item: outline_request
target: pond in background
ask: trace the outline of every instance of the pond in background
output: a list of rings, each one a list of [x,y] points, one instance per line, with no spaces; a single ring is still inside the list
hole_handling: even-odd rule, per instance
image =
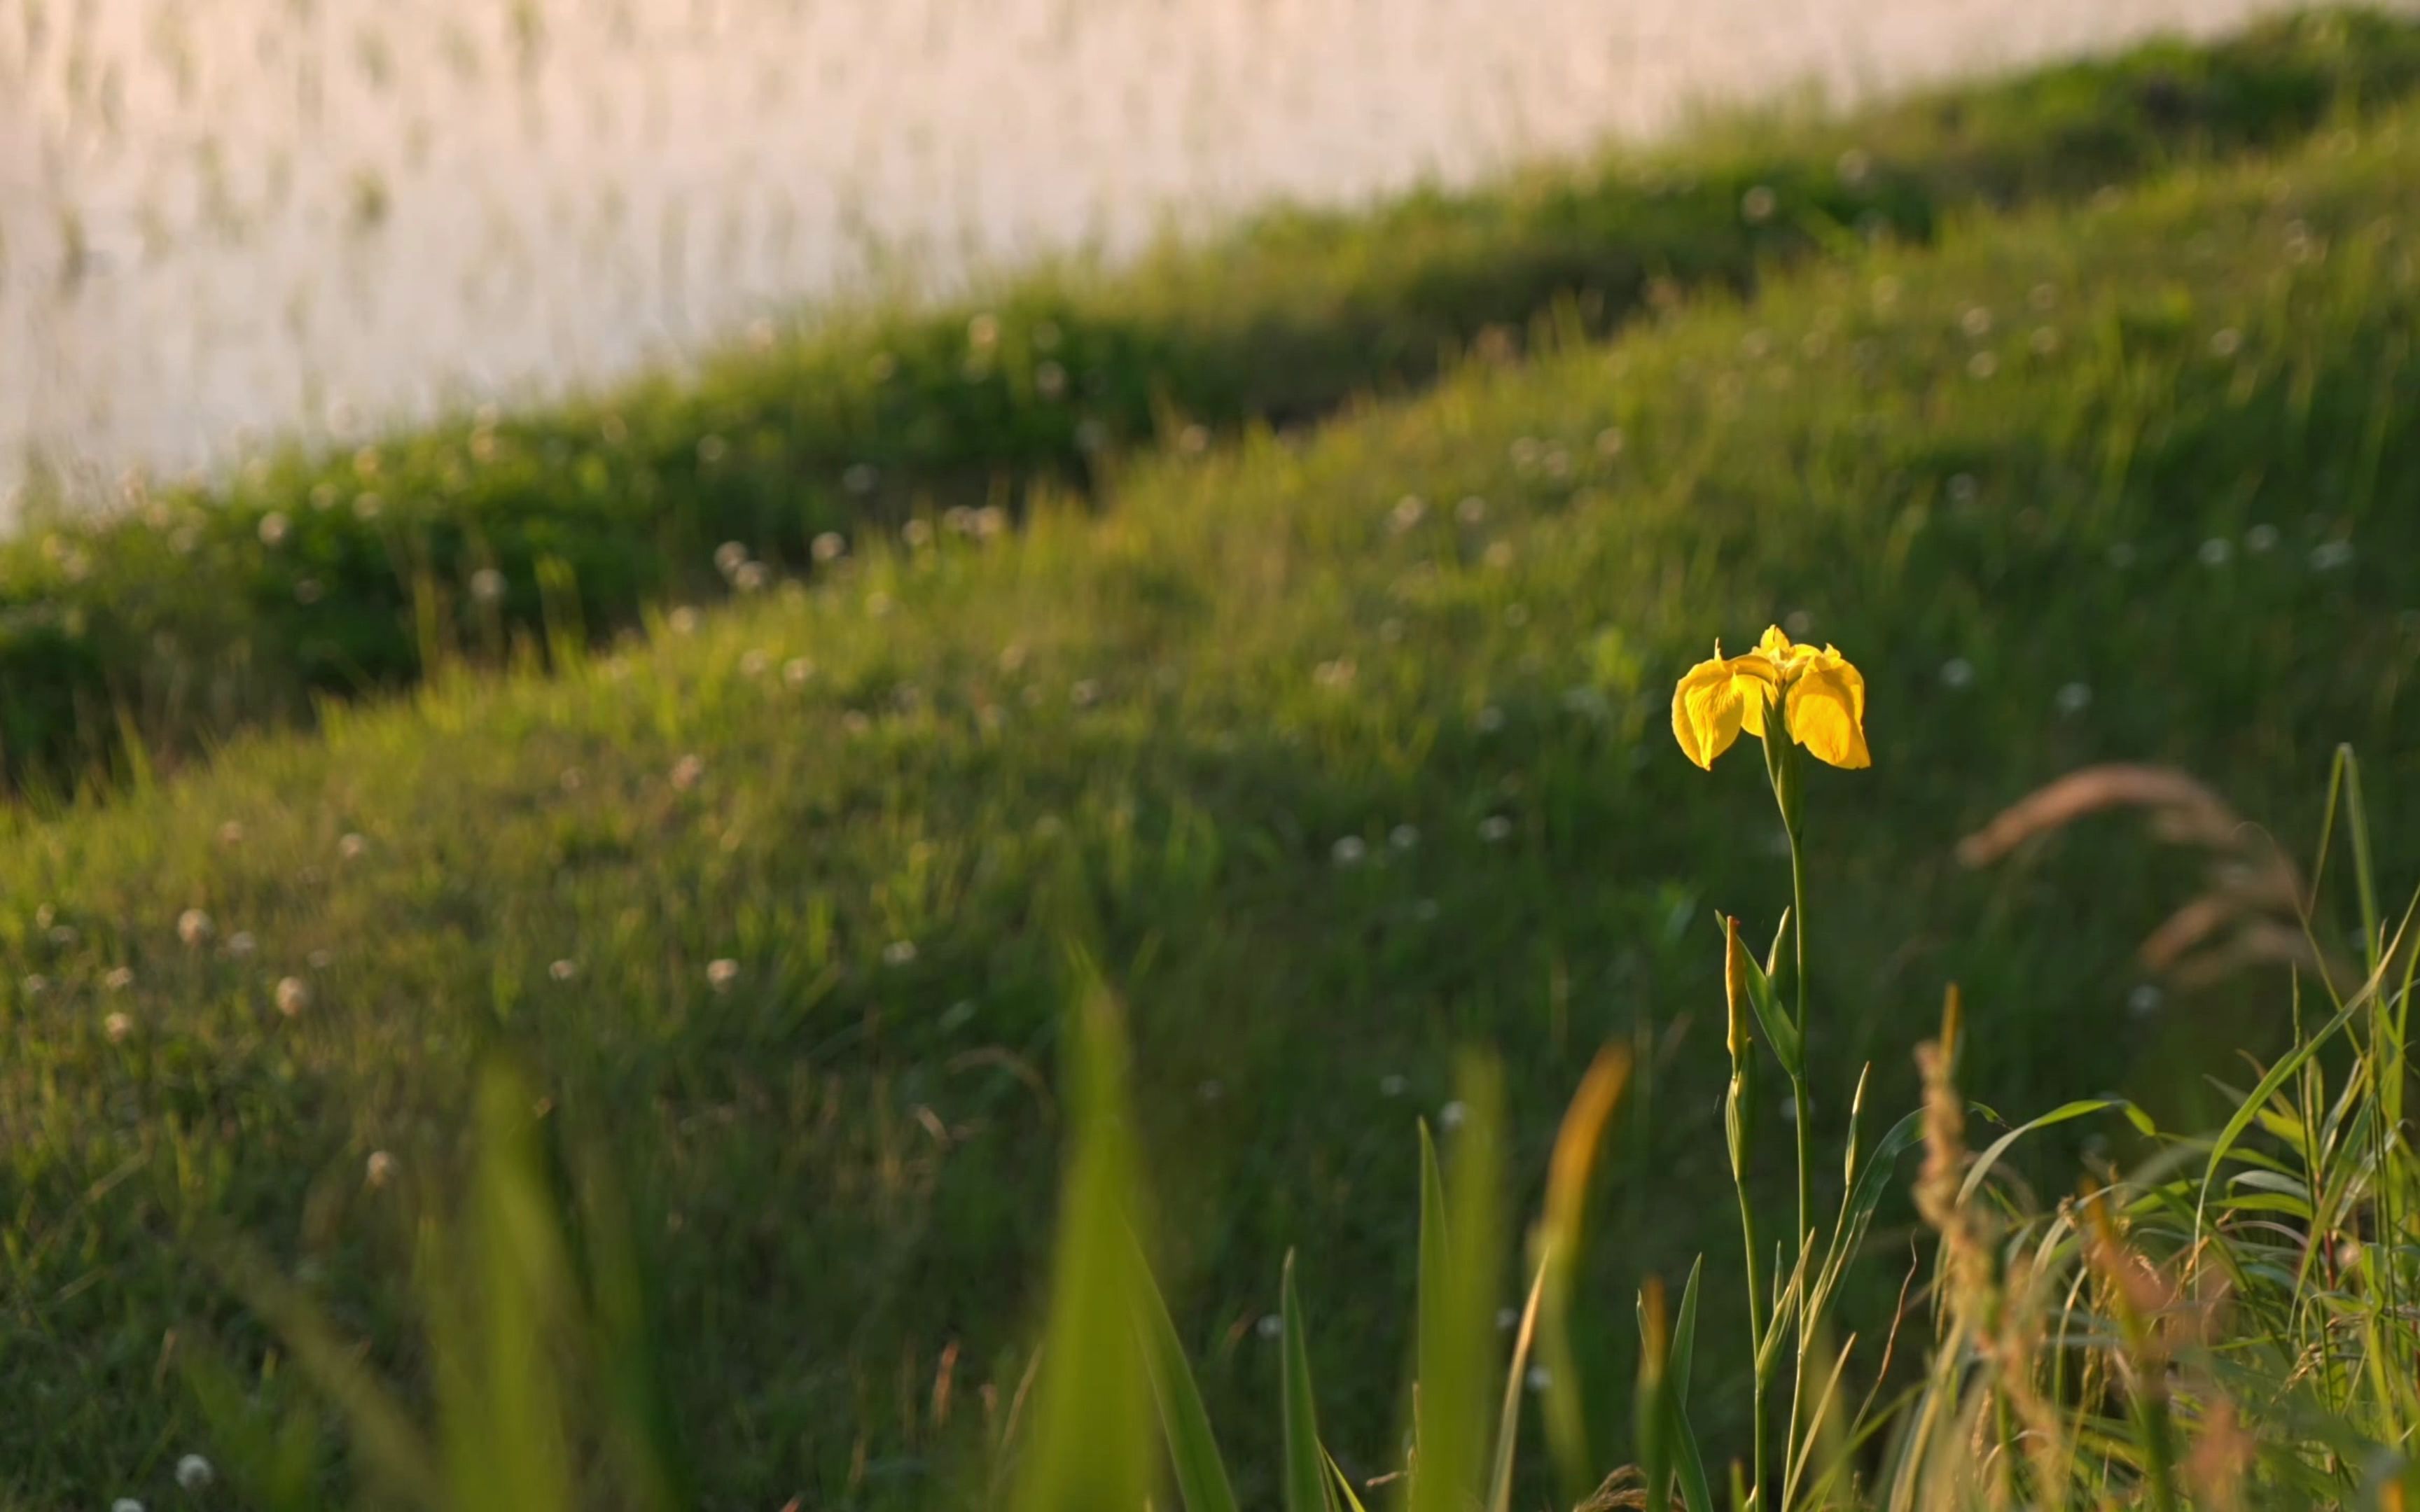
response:
[[[2224,31],[2283,0],[0,0],[0,492],[36,447],[86,497],[127,467],[171,473],[219,466],[265,437],[344,438],[453,407],[521,400],[669,361],[900,262],[939,276],[1074,245],[1127,251],[1166,224],[1197,224],[1274,198],[1345,201],[1427,178],[1459,183],[1511,162],[1667,128],[1690,108],[1810,85],[1838,99],[2178,31]]]

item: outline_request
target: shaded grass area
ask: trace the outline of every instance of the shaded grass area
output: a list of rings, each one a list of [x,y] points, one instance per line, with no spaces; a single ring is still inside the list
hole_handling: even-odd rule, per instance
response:
[[[1876,235],[1921,242],[1960,211],[2034,200],[2071,201],[2179,163],[2283,143],[2406,96],[2420,78],[2420,29],[2374,13],[2283,21],[2207,47],[2169,43],[1879,108],[1841,121],[1742,127],[1689,148],[1544,171],[1468,193],[1424,192],[1360,212],[1280,211],[1211,245],[1165,250],[1125,271],[1048,269],[940,306],[880,305],[713,357],[688,372],[535,412],[434,426],[333,457],[290,454],[253,465],[223,491],[135,486],[103,519],[40,523],[0,548],[0,764],[18,786],[125,785],[251,725],[308,719],[318,700],[408,685],[448,656],[501,659],[515,643],[563,646],[630,625],[644,609],[810,565],[814,548],[909,519],[967,532],[998,530],[1040,487],[1097,491],[1121,456],[1157,440],[1187,449],[1249,425],[1286,428],[1334,411],[1352,397],[1425,382],[1466,351],[1499,357],[1536,340],[1598,333],[1686,287],[1746,288],[1771,265],[1852,250]]]
[[[2042,779],[2100,757],[2180,761],[2298,838],[2336,741],[2370,751],[2381,855],[2410,854],[2420,611],[2407,566],[2420,544],[2420,122],[2401,114],[2278,161],[2184,171],[2141,192],[1810,267],[1740,306],[1714,296],[1623,338],[1461,369],[1422,399],[1147,470],[1107,515],[1050,507],[1018,533],[865,549],[806,584],[539,675],[440,679],[402,706],[332,713],[322,739],[251,735],[191,779],[0,839],[0,1235],[1,1487],[31,1505],[105,1499],[194,1444],[178,1360],[217,1352],[271,1412],[301,1390],[193,1253],[224,1230],[253,1235],[399,1374],[417,1371],[403,1269],[421,1185],[445,1186],[472,1062],[502,1044],[535,1068],[550,1117],[607,1143],[641,1212],[662,1299],[665,1371],[711,1503],[922,1505],[977,1485],[1024,1373],[1062,1117],[1050,1075],[1071,934],[1131,1005],[1142,1124],[1171,1304],[1239,1463],[1266,1465],[1272,1276],[1297,1244],[1326,1434],[1350,1468],[1390,1459],[1411,1271],[1414,1113],[1443,1116],[1454,1045],[1493,1043],[1506,1065],[1514,1169],[1529,1172],[1586,1058],[1608,1034],[1646,1045],[1586,1294],[1621,1297],[1643,1268],[1728,1284],[1717,909],[1766,934],[1783,901],[1753,761],[1693,770],[1665,731],[1669,679],[1721,634],[1737,645],[1773,619],[1849,651],[1870,679],[1871,773],[1813,773],[1814,922],[1831,961],[1880,964],[1815,981],[1825,1090],[1876,1060],[1872,1109],[1907,1105],[1904,1053],[1954,976],[1969,994],[1965,1088],[1992,1104],[2034,1109],[2121,1079],[2173,1123],[2196,1120],[2197,1075],[2275,1030],[2226,991],[2161,1003],[2135,995],[2130,949],[2190,884],[2135,835],[2080,833],[1989,877],[1955,868],[1954,838]],[[1708,1320],[1698,1425],[1727,1443],[1745,1407],[1736,1325]],[[1614,1306],[1579,1343],[1583,1367],[1619,1379],[1629,1323]],[[948,1356],[956,1408],[939,1422],[934,1383]]]

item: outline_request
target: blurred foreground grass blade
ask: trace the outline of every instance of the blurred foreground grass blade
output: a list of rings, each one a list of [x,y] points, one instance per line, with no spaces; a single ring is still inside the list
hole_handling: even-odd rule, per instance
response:
[[[1633,1063],[1627,1048],[1609,1043],[1600,1050],[1568,1107],[1551,1157],[1544,1217],[1539,1233],[1539,1283],[1544,1298],[1537,1346],[1547,1378],[1544,1405],[1544,1423],[1565,1501],[1577,1501],[1590,1486],[1592,1457],[1581,1376],[1571,1339],[1572,1278],[1580,1259],[1590,1183],[1606,1128],[1626,1088]],[[1504,1462],[1505,1447],[1498,1442],[1498,1465]]]
[[[1637,1302],[1640,1347],[1635,1411],[1637,1460],[1641,1474],[1642,1506],[1651,1509],[1664,1509],[1669,1467],[1668,1455],[1670,1412],[1668,1386],[1669,1335],[1663,1284],[1659,1278],[1650,1274],[1642,1286]]]
[[[1465,1119],[1454,1136],[1450,1180],[1443,1184],[1446,1221],[1431,1316],[1422,1318],[1421,1379],[1417,1384],[1418,1440],[1409,1503],[1412,1512],[1464,1512],[1481,1496],[1496,1314],[1505,1240],[1502,1168],[1503,1092],[1500,1070],[1492,1059],[1473,1056],[1465,1061],[1458,1081]]]
[[[323,1311],[300,1288],[280,1277],[263,1257],[245,1247],[225,1251],[218,1262],[225,1283],[250,1311],[266,1322],[318,1392],[333,1403],[347,1427],[356,1470],[402,1502],[441,1512],[447,1504],[433,1446],[390,1390],[363,1363],[363,1350],[340,1338]],[[206,1381],[205,1407],[218,1397]]]
[[[220,1467],[245,1497],[245,1504],[261,1512],[318,1512],[325,1495],[317,1483],[321,1466],[322,1412],[318,1402],[297,1402],[272,1420],[248,1398],[243,1383],[219,1354],[189,1346],[177,1351],[181,1373],[209,1427],[210,1442],[217,1446]]]
[[[457,1254],[439,1253],[429,1273],[439,1386],[440,1450],[446,1468],[448,1506],[458,1509],[492,1506],[498,1512],[567,1512],[578,1504],[569,1413],[575,1387],[566,1377],[563,1346],[575,1299],[556,1200],[547,1187],[536,1144],[533,1096],[523,1077],[498,1061],[480,1075],[475,1116],[479,1152],[473,1169],[468,1248]]]
[[[598,1353],[610,1442],[624,1478],[624,1494],[629,1505],[657,1512],[677,1512],[697,1504],[694,1472],[682,1442],[679,1414],[667,1388],[668,1365],[659,1318],[660,1291],[647,1257],[639,1247],[631,1207],[601,1139],[591,1132],[583,1137],[577,1151],[578,1191],[593,1350]]]
[[[1284,1505],[1287,1512],[1332,1512],[1327,1457],[1319,1440],[1312,1382],[1295,1280],[1295,1257],[1290,1250],[1284,1262],[1281,1299],[1282,1357],[1281,1394]]]
[[[1179,1336],[1140,1242],[1129,1242],[1131,1304],[1172,1471],[1186,1512],[1235,1512],[1236,1502],[1199,1387]]]
[[[1067,1064],[1071,1111],[1070,1136],[1033,1424],[1018,1478],[1015,1505],[1027,1512],[1129,1512],[1144,1504],[1153,1487],[1148,1375],[1133,1321],[1138,1300],[1127,1293],[1133,1272],[1126,1213],[1136,1188],[1125,1095],[1125,1047],[1116,1003],[1085,963],[1078,962]]]

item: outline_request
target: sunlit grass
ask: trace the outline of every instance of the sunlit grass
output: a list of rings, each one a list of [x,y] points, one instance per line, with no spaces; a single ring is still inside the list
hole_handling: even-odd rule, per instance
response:
[[[1360,211],[1280,211],[1205,241],[1178,242],[1121,270],[1072,260],[935,301],[867,302],[804,326],[766,315],[726,349],[588,399],[255,458],[213,489],[131,480],[101,501],[101,517],[42,518],[0,550],[0,762],[19,784],[56,791],[117,786],[185,763],[241,729],[311,719],[318,700],[394,689],[455,656],[482,660],[628,626],[644,612],[814,565],[819,548],[900,529],[987,531],[1052,489],[1112,498],[1136,449],[1192,452],[1252,427],[1290,430],[1465,363],[1500,363],[1530,347],[1595,335],[1698,289],[1750,287],[1776,265],[1854,255],[1870,237],[1922,242],[1957,217],[2020,201],[2071,203],[2177,164],[2269,147],[2350,124],[2405,96],[2420,74],[2420,34],[2397,20],[2332,15],[2274,24],[2208,47],[2167,44],[1828,119],[1735,124],[1697,144],[1541,169],[1467,191],[1415,193]],[[602,239],[694,238],[699,209],[617,210]],[[374,238],[395,186],[374,167],[347,180],[341,214]],[[535,275],[496,249],[471,293],[509,300]],[[2055,342],[2063,333],[2015,306],[1979,316]],[[2033,349],[1998,341],[1966,360],[1992,368]],[[721,570],[727,546],[754,570]]]
[[[1065,1106],[1053,1076],[1069,929],[1133,1011],[1134,1100],[1163,1289],[1247,1502],[1276,1495],[1274,1275],[1291,1247],[1323,1442],[1356,1476],[1397,1461],[1419,1195],[1415,1120],[1467,1130],[1485,1100],[1458,1087],[1452,1046],[1490,1043],[1503,1070],[1506,1167],[1538,1181],[1562,1095],[1607,1036],[1636,1046],[1601,1244],[1575,1275],[1572,1359],[1598,1402],[1637,1371],[1628,1300],[1648,1272],[1735,1296],[1739,1247],[1721,1139],[1716,911],[1771,921],[1787,898],[1745,767],[1696,773],[1668,747],[1668,678],[1705,655],[1712,627],[1769,624],[1854,649],[1872,689],[1872,775],[1810,773],[1818,1089],[1875,1063],[1870,1106],[1910,1104],[1907,1054],[1952,978],[1968,991],[1962,1089],[2013,1115],[2118,1083],[2164,1128],[2216,1127],[2226,1110],[2195,1078],[2285,1037],[2272,988],[2154,991],[2132,953],[2180,897],[2178,864],[2118,836],[2078,833],[1982,876],[1951,859],[1951,841],[2054,773],[2110,756],[2184,763],[2288,836],[2317,822],[2310,778],[2340,739],[2371,750],[2380,855],[2406,854],[2411,751],[2412,478],[2419,136],[2404,115],[2287,158],[2187,172],[2094,207],[1954,227],[1938,249],[1866,252],[1776,281],[1747,305],[1710,296],[1608,346],[1570,342],[1287,440],[1264,435],[1142,470],[1109,511],[1046,507],[1027,530],[861,544],[806,585],[650,622],[646,638],[539,671],[445,675],[397,705],[332,712],[319,737],[245,735],[202,770],[81,812],[13,815],[0,849],[0,1119],[8,1350],[0,1365],[7,1489],[42,1504],[146,1487],[208,1442],[179,1364],[208,1352],[265,1422],[315,1396],[194,1246],[240,1233],[304,1285],[380,1374],[427,1381],[414,1297],[394,1283],[428,1190],[450,1190],[473,1067],[508,1049],[549,1110],[599,1139],[654,1260],[664,1387],[705,1499],[914,1504],[986,1481],[1028,1375]],[[1710,1443],[1739,1443],[1752,1380],[1737,1340],[1703,1320],[1688,1414]],[[1837,1304],[1869,1345],[1898,1280],[1863,1273]],[[1773,1143],[1747,1178],[1771,1201],[1795,1176]],[[337,1473],[329,1449],[303,1446],[303,1481]],[[1838,1138],[1838,1092],[1816,1099],[1817,1134]]]

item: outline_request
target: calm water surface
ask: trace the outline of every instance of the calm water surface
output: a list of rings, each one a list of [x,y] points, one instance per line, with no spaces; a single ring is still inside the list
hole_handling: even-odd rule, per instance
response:
[[[2126,41],[2154,31],[2229,29],[2281,0],[0,0],[0,492],[37,447],[95,498],[127,467],[171,472],[221,465],[267,436],[342,437],[455,405],[523,399],[667,361],[901,262],[935,276],[1077,244],[1126,250],[1169,221],[1194,224],[1277,196],[1347,201],[1425,177],[1462,182],[1510,162],[1668,128],[1692,107],[1810,85],[1838,99]]]

